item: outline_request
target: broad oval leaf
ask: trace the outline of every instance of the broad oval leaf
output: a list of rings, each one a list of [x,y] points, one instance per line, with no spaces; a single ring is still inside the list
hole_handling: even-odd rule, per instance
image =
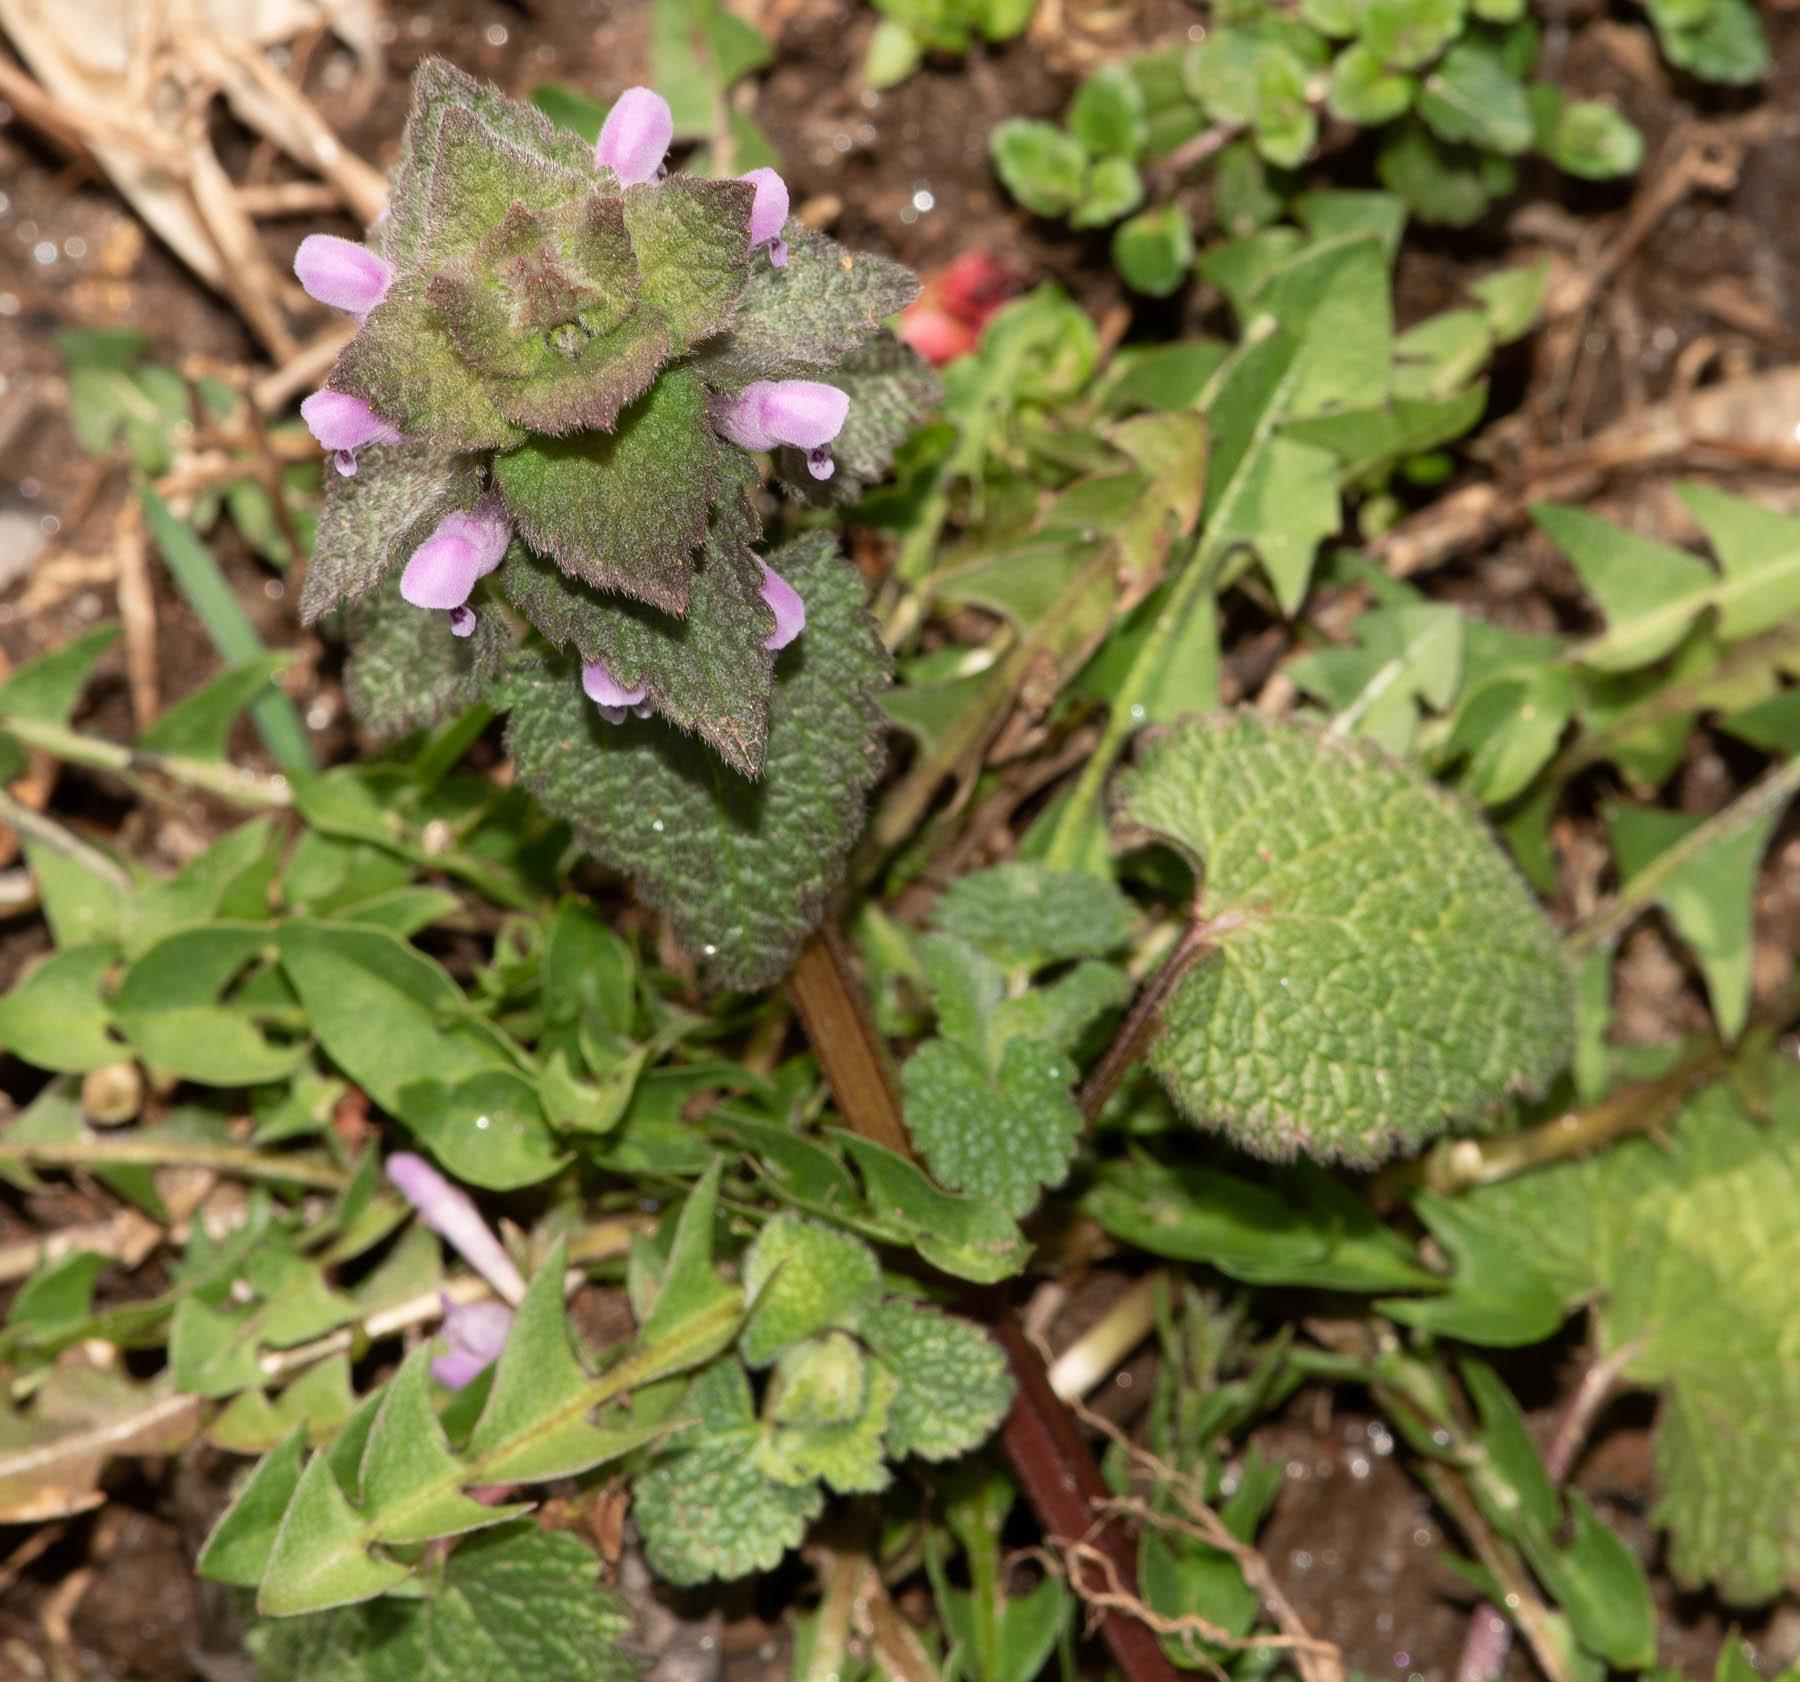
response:
[[[1368,1164],[1427,1140],[1451,1122],[1483,1119],[1510,1093],[1539,1091],[1570,1055],[1573,990],[1548,921],[1477,815],[1459,799],[1371,748],[1298,721],[1272,721],[1243,712],[1194,717],[1172,728],[1125,780],[1122,808],[1127,820],[1172,842],[1204,868],[1199,908],[1211,945],[1174,989],[1150,1061],[1184,1111],[1256,1153]]]

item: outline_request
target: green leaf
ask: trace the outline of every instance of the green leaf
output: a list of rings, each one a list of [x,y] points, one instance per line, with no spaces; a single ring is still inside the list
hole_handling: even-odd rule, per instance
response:
[[[296,920],[282,924],[276,938],[283,971],[299,995],[308,1020],[326,1054],[388,1113],[404,1117],[409,1113],[404,1093],[410,1085],[433,1082],[453,1084],[501,1065],[492,1041],[472,1026],[463,992],[440,965],[386,931]]]
[[[684,740],[655,720],[611,726],[599,718],[568,668],[538,665],[518,673],[508,739],[522,782],[574,826],[584,847],[637,877],[647,900],[670,913],[677,935],[725,985],[760,986],[778,978],[814,924],[862,823],[865,791],[879,772],[881,716],[872,698],[886,680],[887,658],[863,608],[860,578],[836,558],[829,534],[817,534],[771,556],[770,563],[807,603],[808,629],[778,660],[763,778],[753,785],[722,767],[706,748]]]
[[[653,309],[669,327],[672,355],[726,328],[748,277],[750,209],[755,190],[749,183],[733,180],[704,180],[688,175],[673,175],[659,183],[630,186],[623,197],[625,222],[638,266],[641,306]]]
[[[1488,1346],[1517,1347],[1539,1342],[1556,1330],[1563,1313],[1552,1282],[1517,1245],[1496,1240],[1486,1228],[1470,1221],[1463,1205],[1423,1194],[1414,1199],[1415,1210],[1456,1266],[1446,1292],[1426,1299],[1388,1299],[1376,1305],[1395,1319],[1430,1332]]]
[[[1623,1353],[1626,1382],[1663,1391],[1654,1445],[1661,1490],[1654,1517],[1670,1529],[1670,1567],[1682,1585],[1712,1584],[1726,1600],[1747,1604],[1764,1600],[1800,1574],[1800,1433],[1783,1362],[1771,1353],[1787,1347],[1796,1308],[1788,1283],[1800,1238],[1789,1215],[1800,1180],[1800,1082],[1790,1064],[1772,1056],[1760,1115],[1751,1115],[1728,1081],[1703,1090],[1657,1138],[1628,1139],[1586,1160],[1569,1162],[1467,1194],[1459,1204],[1497,1247],[1529,1249],[1565,1304],[1593,1303],[1598,1358]]]
[[[632,1620],[616,1596],[598,1582],[599,1560],[568,1531],[544,1531],[522,1521],[469,1540],[446,1557],[425,1598],[388,1598],[370,1605],[258,1623],[246,1639],[266,1682],[409,1682],[452,1675],[460,1682],[518,1682],[519,1678],[556,1677],[562,1682],[628,1682],[640,1668],[625,1644]]]
[[[680,1586],[774,1569],[786,1551],[798,1545],[808,1523],[823,1507],[817,1483],[788,1484],[769,1477],[759,1465],[755,1451],[758,1435],[744,1368],[729,1357],[698,1373],[690,1388],[685,1410],[700,1420],[674,1453],[660,1459],[633,1483],[633,1514],[643,1536],[646,1559],[658,1577]]]
[[[1088,174],[1081,203],[1070,215],[1070,226],[1081,229],[1107,226],[1137,209],[1144,199],[1143,181],[1135,165],[1121,156],[1098,159]]]
[[[1192,228],[1185,211],[1176,203],[1138,213],[1116,228],[1111,245],[1113,261],[1130,288],[1153,297],[1169,297],[1184,284],[1193,265],[1195,250]]]
[[[979,1446],[998,1426],[1012,1401],[1013,1387],[1004,1353],[977,1325],[900,1297],[891,1297],[864,1316],[858,1331],[867,1345],[901,1383],[889,1413],[886,1435],[888,1452],[896,1458],[912,1455],[935,1461],[953,1459]]]
[[[685,615],[677,620],[653,607],[607,595],[562,574],[554,564],[515,542],[498,576],[503,590],[544,636],[559,646],[573,646],[584,661],[602,661],[621,686],[644,686],[661,716],[703,738],[743,775],[755,777],[762,769],[774,661],[762,642],[774,629],[774,616],[762,598],[763,568],[749,546],[756,534],[755,517],[741,490],[716,506],[693,577]]]
[[[1403,199],[1420,219],[1453,227],[1466,227],[1480,220],[1497,194],[1510,189],[1510,171],[1504,159],[1492,159],[1441,143],[1423,123],[1409,119],[1388,132],[1377,159],[1377,172],[1383,186]]]
[[[1295,169],[1307,159],[1317,138],[1318,120],[1309,100],[1306,66],[1291,53],[1277,49],[1266,52],[1258,66],[1253,132],[1257,149],[1265,159],[1281,169]]]
[[[1420,117],[1443,139],[1513,156],[1528,151],[1534,140],[1531,110],[1524,85],[1508,68],[1498,49],[1486,41],[1472,38],[1456,42],[1421,80],[1417,109]]]
[[[885,1366],[867,1360],[849,1338],[839,1334],[797,1348],[779,1372],[767,1415],[772,1427],[757,1444],[758,1465],[768,1476],[786,1484],[807,1484],[819,1479],[839,1494],[872,1493],[886,1488],[891,1479],[883,1458],[883,1437],[899,1382]],[[841,1388],[842,1368],[854,1365],[855,1405],[848,1417],[826,1420],[792,1417],[796,1412],[810,1413],[832,1378],[818,1370],[827,1364],[837,1367]],[[795,1407],[797,1395],[808,1404],[804,1409]],[[813,1357],[804,1367],[801,1357]]]
[[[202,623],[215,648],[228,663],[241,663],[263,657],[265,650],[255,627],[203,541],[187,522],[177,517],[148,483],[139,485],[139,498],[151,537],[176,583]],[[277,765],[289,774],[314,770],[311,745],[299,713],[283,691],[269,687],[250,704],[250,715]]]
[[[1143,150],[1148,137],[1147,108],[1144,93],[1124,62],[1101,65],[1081,83],[1068,112],[1068,129],[1089,155],[1097,159],[1112,157],[1135,160]]]
[[[904,1065],[902,1072],[907,1129],[938,1180],[982,1197],[1016,1218],[1034,1207],[1043,1189],[1065,1179],[1083,1123],[1070,1094],[1077,1072],[1054,1045],[1022,1035],[1007,1041],[991,1071],[970,1048],[949,1039],[928,1040]]]
[[[1338,735],[1367,737],[1398,758],[1411,752],[1423,707],[1446,711],[1455,699],[1461,680],[1465,620],[1460,612],[1443,604],[1421,602],[1366,612],[1355,622],[1357,645],[1317,649],[1289,662],[1285,670],[1297,687],[1321,700],[1336,713],[1331,729]]]
[[[1619,110],[1598,101],[1561,101],[1555,120],[1538,141],[1541,151],[1564,171],[1586,179],[1610,179],[1635,173],[1642,161],[1646,144],[1641,133]]]
[[[1117,949],[1130,936],[1132,905],[1110,881],[1029,863],[1009,862],[954,879],[932,912],[934,926],[961,939],[1006,968],[1036,970],[1077,958],[1101,956]]]
[[[1709,604],[1716,580],[1704,563],[1685,552],[1648,540],[1580,509],[1542,503],[1532,509],[1534,520],[1568,557],[1607,617],[1608,630],[1581,645],[1582,662],[1602,672],[1628,671],[1652,663],[1674,648]]]
[[[289,653],[266,653],[233,666],[161,714],[140,737],[139,745],[147,750],[171,756],[217,761],[227,758],[230,731],[238,715],[265,691],[279,673],[294,662]]]
[[[696,376],[684,369],[673,369],[620,417],[616,432],[581,432],[562,438],[536,437],[494,460],[495,480],[524,538],[570,574],[602,589],[618,590],[676,615],[687,610],[693,553],[704,538],[718,479],[718,444],[706,417],[707,391]]]
[[[117,957],[110,944],[61,948],[30,970],[0,998],[0,1047],[41,1069],[79,1073],[120,1061],[128,1049],[110,1033],[114,1020],[101,996],[101,984]]]
[[[745,1361],[752,1367],[766,1366],[782,1351],[828,1328],[852,1322],[859,1308],[879,1291],[880,1271],[873,1251],[860,1240],[829,1227],[788,1215],[779,1215],[765,1225],[743,1260],[743,1283],[752,1307],[738,1346]]]
[[[1189,720],[1152,747],[1121,791],[1125,819],[1173,842],[1205,871],[1199,910],[1212,945],[1175,987],[1150,1062],[1194,1120],[1223,1128],[1250,1151],[1369,1163],[1431,1137],[1449,1123],[1489,1117],[1509,1093],[1540,1090],[1568,1057],[1572,1041],[1571,986],[1546,919],[1474,813],[1415,772],[1305,725],[1238,713]]]
[[[1670,19],[1675,6],[1652,4],[1648,6],[1663,52],[1673,64],[1705,81],[1744,86],[1761,80],[1769,72],[1771,56],[1761,21],[1750,0],[1709,0],[1692,21]]]
[[[1536,1533],[1548,1538],[1559,1521],[1560,1503],[1521,1407],[1493,1368],[1486,1363],[1469,1357],[1458,1365],[1477,1410],[1481,1428],[1479,1442],[1485,1461],[1482,1475],[1472,1483],[1496,1527],[1510,1537]]]
[[[1430,1286],[1433,1278],[1417,1264],[1409,1248],[1352,1193],[1314,1171],[1285,1176],[1266,1187],[1232,1174],[1194,1167],[1169,1167],[1140,1158],[1107,1164],[1082,1199],[1082,1209],[1116,1237],[1153,1254],[1213,1267],[1247,1283],[1362,1291],[1401,1290]]]
[[[1370,0],[1362,9],[1360,24],[1361,40],[1378,59],[1395,70],[1416,70],[1438,56],[1461,32],[1464,20],[1464,0]]]
[[[1572,1539],[1565,1548],[1538,1548],[1531,1552],[1532,1563],[1568,1618],[1580,1644],[1616,1670],[1637,1672],[1648,1669],[1656,1660],[1656,1611],[1642,1563],[1621,1538],[1598,1518],[1588,1501],[1577,1491],[1569,1492],[1569,1505],[1573,1523]]]
[[[498,676],[512,637],[504,616],[485,606],[476,608],[476,628],[465,638],[453,634],[446,614],[419,609],[404,601],[399,592],[401,570],[395,568],[374,592],[353,602],[348,609],[348,634],[352,652],[345,681],[352,713],[378,739],[389,740],[436,724],[481,701]]]
[[[1654,898],[1698,960],[1721,1036],[1734,1040],[1747,1022],[1751,995],[1753,948],[1753,898],[1763,855],[1782,813],[1779,808],[1767,812],[1745,827],[1727,830],[1681,863],[1658,886]],[[1617,805],[1608,815],[1609,836],[1623,887],[1627,887],[1659,857],[1706,821],[1703,815]]]
[[[1468,756],[1458,783],[1474,799],[1488,806],[1501,805],[1522,793],[1551,758],[1574,711],[1575,693],[1572,676],[1564,665],[1535,664],[1472,685],[1457,709],[1448,748],[1451,759]]]
[[[711,387],[734,390],[757,379],[775,379],[835,370],[919,294],[919,282],[908,270],[884,258],[852,251],[792,220],[783,231],[789,250],[789,262],[779,269],[765,262],[754,263],[729,330],[698,351],[692,363]]]
[[[1698,483],[1679,484],[1677,493],[1710,542],[1723,575],[1714,598],[1719,636],[1732,642],[1780,624],[1800,610],[1800,520]]]
[[[1010,117],[995,125],[989,136],[989,147],[996,171],[1012,197],[1036,215],[1051,217],[1066,215],[1081,202],[1089,161],[1088,152],[1080,140],[1050,122]]]
[[[174,933],[149,948],[127,968],[112,1002],[118,1025],[148,1067],[183,1078],[226,1087],[277,1080],[292,1070],[304,1052],[304,1043],[284,1044],[271,1041],[244,1008],[218,1002],[240,970],[271,947],[270,930],[259,925],[219,923]]]
[[[1020,1272],[1030,1251],[1016,1224],[983,1198],[953,1194],[938,1187],[910,1160],[856,1135],[839,1132],[834,1137],[857,1167],[865,1183],[869,1204],[878,1216],[897,1225],[903,1240],[911,1243],[927,1261],[948,1274],[989,1285]]]
[[[1339,121],[1370,127],[1384,124],[1400,116],[1411,106],[1416,86],[1411,77],[1389,69],[1366,45],[1355,41],[1343,49],[1334,62],[1327,99],[1329,113]]]

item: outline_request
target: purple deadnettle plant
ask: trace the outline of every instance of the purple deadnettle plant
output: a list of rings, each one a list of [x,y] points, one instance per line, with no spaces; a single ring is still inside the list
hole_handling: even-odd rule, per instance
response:
[[[775,979],[818,913],[855,835],[880,757],[881,718],[872,698],[887,672],[855,575],[821,533],[762,555],[767,477],[816,507],[847,504],[879,477],[936,394],[932,372],[883,325],[916,295],[914,278],[891,262],[851,252],[789,218],[789,190],[774,168],[714,180],[683,170],[668,103],[647,87],[620,93],[593,145],[440,61],[421,67],[388,208],[361,243],[319,233],[302,241],[294,268],[309,295],[355,319],[357,331],[301,414],[336,466],[301,604],[308,621],[341,607],[351,647],[349,694],[361,721],[377,734],[400,735],[481,700],[505,712],[517,777],[597,855],[633,875],[720,980],[748,986]]]

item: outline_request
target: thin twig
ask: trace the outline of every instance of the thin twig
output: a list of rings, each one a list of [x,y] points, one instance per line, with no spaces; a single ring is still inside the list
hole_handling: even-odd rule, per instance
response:
[[[803,949],[789,978],[790,995],[841,1112],[852,1128],[902,1156],[912,1157],[887,1047],[877,1033],[841,938],[828,923],[820,928]]]

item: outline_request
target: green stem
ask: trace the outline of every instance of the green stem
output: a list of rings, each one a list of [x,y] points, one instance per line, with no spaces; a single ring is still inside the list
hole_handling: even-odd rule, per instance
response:
[[[1171,594],[1118,692],[1111,700],[1107,724],[1092,755],[1088,758],[1058,819],[1045,854],[1045,864],[1054,869],[1072,869],[1078,864],[1082,836],[1091,813],[1097,808],[1104,786],[1127,740],[1142,724],[1144,701],[1153,683],[1161,677],[1171,645],[1202,598],[1211,592],[1225,550],[1201,559],[1195,545],[1171,584]]]
[[[41,1166],[67,1167],[139,1165],[212,1169],[253,1179],[275,1181],[335,1191],[348,1184],[349,1174],[320,1158],[282,1156],[238,1146],[157,1140],[149,1137],[51,1141],[22,1141],[0,1135],[0,1162],[15,1161]]]
[[[121,895],[132,892],[131,879],[116,862],[47,814],[39,812],[0,789],[0,822],[25,839],[36,843],[81,866]]]
[[[270,777],[221,762],[194,759],[151,752],[92,737],[51,721],[10,715],[0,719],[0,731],[29,747],[37,748],[67,762],[116,773],[132,781],[149,772],[240,805],[262,809],[278,809],[292,806],[292,795],[285,777]]]

